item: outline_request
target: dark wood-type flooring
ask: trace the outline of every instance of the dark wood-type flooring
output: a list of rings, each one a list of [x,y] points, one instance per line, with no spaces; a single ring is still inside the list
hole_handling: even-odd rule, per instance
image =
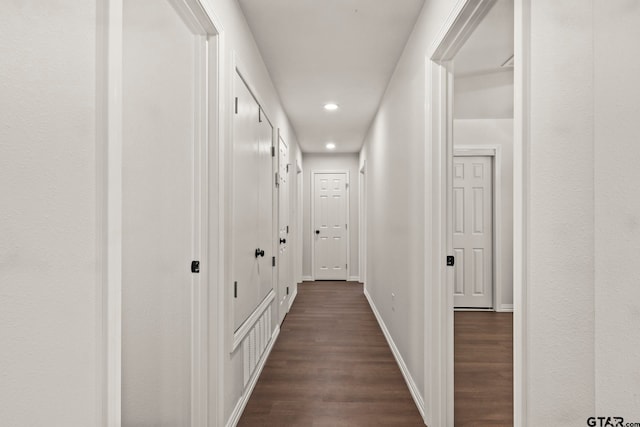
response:
[[[244,426],[424,426],[423,422],[390,349],[364,296],[361,284],[349,282],[308,282],[298,286],[298,296],[281,327],[281,332],[238,425]],[[455,312],[455,426],[496,427],[513,425],[512,388],[512,313],[472,312]]]
[[[390,349],[364,296],[362,284],[345,282],[314,282],[299,285],[297,298],[281,327],[281,332],[238,425],[243,426],[425,426]]]
[[[488,427],[513,426],[513,394],[512,313],[478,312],[455,312],[455,340],[454,391],[455,397],[454,410],[455,425],[459,427],[473,426],[478,427]]]

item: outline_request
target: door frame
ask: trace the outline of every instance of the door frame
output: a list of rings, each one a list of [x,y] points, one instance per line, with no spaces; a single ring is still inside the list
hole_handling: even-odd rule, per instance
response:
[[[453,270],[445,266],[445,258],[452,251],[452,222],[449,214],[452,210],[453,104],[453,78],[451,61],[496,0],[458,0],[430,47],[425,60],[426,113],[425,128],[426,141],[425,167],[432,172],[425,175],[425,242],[426,266],[425,289],[425,367],[425,401],[431,410],[426,412],[425,422],[429,425],[454,426]],[[514,0],[515,43],[514,92],[514,325],[514,426],[526,427],[526,385],[527,367],[526,350],[527,304],[529,225],[529,123],[530,0]]]
[[[221,115],[225,111],[222,81],[225,59],[225,34],[219,19],[208,4],[200,0],[168,0],[199,40],[196,55],[197,74],[195,91],[201,95],[195,100],[196,151],[194,155],[194,169],[201,179],[195,182],[194,192],[199,192],[200,202],[194,213],[200,232],[194,243],[193,252],[201,261],[200,275],[193,277],[192,318],[191,425],[205,427],[211,421],[218,423],[209,408],[220,414],[222,393],[218,386],[219,354],[209,349],[221,341],[220,329],[209,328],[209,316],[216,316],[221,321],[219,292],[209,292],[218,282],[220,270],[219,251],[209,243],[218,241],[221,212],[218,208],[217,190],[222,168],[220,142],[224,141],[225,127]],[[105,427],[117,427],[121,426],[122,330],[122,159],[123,137],[122,133],[123,113],[123,0],[99,0],[97,7],[98,28],[96,65],[97,73],[97,92],[96,112],[97,134],[96,160],[97,174],[97,275],[99,286],[97,293],[97,353],[99,362],[96,375],[99,380],[96,424]]]
[[[303,226],[304,222],[303,218],[304,210],[304,176],[302,164],[299,159],[296,159],[296,199],[297,211],[296,222],[297,220],[296,229],[296,295],[297,293],[297,284],[303,282],[303,253],[304,249],[303,240]]]
[[[314,236],[315,212],[315,174],[346,174],[346,189],[345,193],[346,207],[345,213],[346,235],[346,262],[347,266],[346,273],[346,281],[349,280],[351,268],[350,262],[350,232],[351,228],[350,219],[350,175],[349,170],[312,170],[310,175],[311,179],[311,225],[310,229],[311,259],[311,265],[312,269],[311,274],[312,280],[316,281],[315,272],[315,244],[313,234]]]
[[[454,157],[491,157],[493,171],[492,175],[493,213],[492,223],[493,225],[492,241],[493,263],[493,276],[492,280],[493,294],[493,307],[491,311],[500,312],[509,312],[514,311],[511,309],[502,309],[502,298],[503,282],[501,266],[502,246],[502,236],[503,232],[502,227],[502,175],[501,171],[502,165],[502,147],[499,145],[484,145],[480,146],[462,145],[454,145]],[[468,309],[455,309],[462,311],[476,311]],[[489,311],[483,309],[480,311]]]
[[[291,209],[292,205],[291,200],[291,175],[288,176],[288,182],[289,202],[287,207],[289,220],[288,226],[292,233],[287,233],[287,237],[289,241],[287,249],[288,251],[289,260],[288,271],[284,271],[290,283],[291,292],[287,294],[288,298],[286,305],[286,309],[284,314],[280,312],[281,306],[281,299],[280,278],[282,273],[279,247],[280,227],[280,198],[282,193],[279,181],[275,191],[275,208],[277,213],[275,219],[276,223],[275,244],[276,248],[274,253],[277,259],[276,266],[277,274],[276,272],[277,281],[276,281],[278,301],[278,320],[280,325],[283,321],[289,310],[293,291],[293,282],[291,269],[292,265],[292,252],[293,244],[288,235],[293,235],[293,228],[291,224]],[[294,166],[290,163],[291,159],[291,148],[282,136],[281,129],[278,128],[275,142],[276,164],[275,169],[279,175],[280,167],[279,147],[281,142],[287,146],[288,159],[287,166]],[[280,178],[278,175],[278,182]]]
[[[366,168],[366,160],[364,160],[359,171],[359,185],[360,183],[359,192],[360,198],[359,209],[360,215],[359,228],[359,236],[360,240],[359,245],[359,281],[363,283],[363,287],[366,291],[366,276],[367,262],[366,258],[367,250],[367,240],[366,236],[367,220],[367,209],[366,205],[367,203]]]

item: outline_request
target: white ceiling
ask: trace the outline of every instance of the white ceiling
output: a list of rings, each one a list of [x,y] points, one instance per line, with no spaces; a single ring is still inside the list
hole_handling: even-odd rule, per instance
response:
[[[336,152],[358,152],[386,87],[425,0],[238,0],[244,12],[292,124],[296,131],[303,152],[326,152],[326,142],[336,142]],[[340,110],[333,112],[324,111],[323,105],[329,102],[338,103]]]
[[[500,66],[514,54],[514,4],[513,0],[498,0],[454,58],[454,74],[458,77],[465,77],[474,76],[506,70]]]

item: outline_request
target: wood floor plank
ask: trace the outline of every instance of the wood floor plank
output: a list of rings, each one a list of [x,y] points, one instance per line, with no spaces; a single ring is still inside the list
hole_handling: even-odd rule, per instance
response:
[[[454,316],[455,321],[454,332],[455,359],[454,366],[454,392],[455,396],[454,411],[455,426],[460,427],[492,427],[513,426],[513,356],[512,313],[478,312],[456,312]]]
[[[282,325],[281,332],[238,425],[246,426],[425,426],[390,349],[364,296],[361,284],[350,282],[309,282],[299,285],[297,299]]]

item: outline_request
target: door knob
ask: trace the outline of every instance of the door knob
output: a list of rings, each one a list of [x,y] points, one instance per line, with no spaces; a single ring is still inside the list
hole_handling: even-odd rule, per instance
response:
[[[279,238],[281,239],[279,240],[281,244],[285,244],[286,243],[286,239]]]
[[[255,250],[255,257],[258,258],[259,256],[264,257],[265,253],[264,250],[262,250],[258,248],[258,249]]]
[[[320,230],[315,230],[315,234],[318,235],[320,234]]]

